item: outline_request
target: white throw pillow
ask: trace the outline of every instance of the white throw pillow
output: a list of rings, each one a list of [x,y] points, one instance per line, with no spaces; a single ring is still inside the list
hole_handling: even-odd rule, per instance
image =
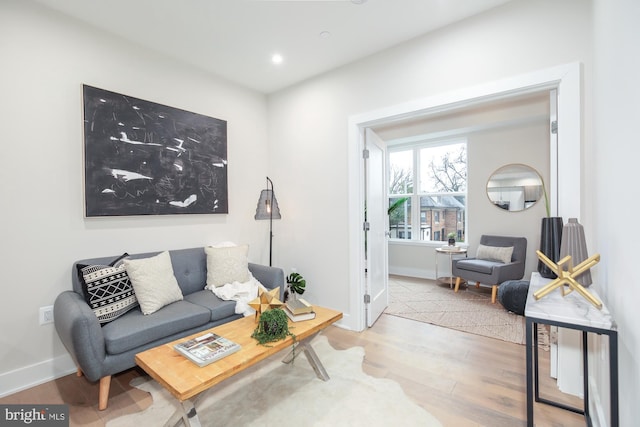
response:
[[[230,241],[223,241],[221,242],[217,242],[219,243],[209,245],[209,247],[218,248],[228,247],[232,247],[239,246],[235,243]]]
[[[169,253],[166,251],[152,257],[140,259],[126,259],[123,261],[128,275],[130,279],[143,314],[148,315],[173,302],[182,300],[183,296],[174,274]]]
[[[205,252],[207,256],[207,288],[222,286],[226,284],[237,282],[243,283],[247,282],[250,278],[248,267],[248,245],[238,245],[240,246],[217,247],[205,247]]]
[[[479,245],[477,251],[476,258],[484,260],[498,261],[506,264],[507,263],[511,262],[512,255],[514,247],[497,247],[491,246]]]

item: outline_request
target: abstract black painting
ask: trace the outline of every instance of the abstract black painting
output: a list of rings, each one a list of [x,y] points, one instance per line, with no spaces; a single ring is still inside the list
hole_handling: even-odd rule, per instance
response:
[[[87,217],[111,216],[228,213],[227,172],[227,125],[226,121],[84,85],[83,89],[84,113],[85,203]]]

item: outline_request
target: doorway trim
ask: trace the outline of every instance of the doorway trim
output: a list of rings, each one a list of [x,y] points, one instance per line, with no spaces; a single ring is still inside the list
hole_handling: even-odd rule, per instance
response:
[[[550,146],[550,176],[549,189],[551,212],[553,216],[580,218],[581,205],[581,64],[575,62],[462,89],[350,116],[348,120],[348,188],[349,202],[348,209],[349,257],[349,309],[344,318],[344,326],[352,330],[361,331],[366,328],[364,301],[365,285],[364,217],[364,174],[362,156],[364,145],[364,133],[367,127],[453,110],[529,93],[554,89],[558,89],[558,116],[562,119],[557,146]]]

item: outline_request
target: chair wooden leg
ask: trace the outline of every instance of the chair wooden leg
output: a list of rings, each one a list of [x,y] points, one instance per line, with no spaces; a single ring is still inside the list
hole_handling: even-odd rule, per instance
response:
[[[109,393],[110,387],[111,377],[110,375],[101,378],[99,384],[99,405],[98,409],[102,411],[106,409],[108,404]]]
[[[461,278],[460,277],[456,277],[455,285],[454,290],[455,293],[457,293],[459,289],[459,286],[461,282]]]
[[[480,288],[480,282],[478,282],[480,281],[476,282],[475,286],[476,288]]]
[[[491,302],[494,303],[496,302],[497,290],[498,286],[497,285],[493,285],[492,287],[492,291]]]

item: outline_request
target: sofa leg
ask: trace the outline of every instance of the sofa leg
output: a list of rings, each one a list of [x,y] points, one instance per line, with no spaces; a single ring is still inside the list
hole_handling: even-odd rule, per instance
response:
[[[109,393],[110,387],[111,377],[110,375],[101,378],[99,384],[99,405],[98,409],[102,411],[106,409],[108,404]]]
[[[460,277],[456,277],[454,291],[456,293],[458,292],[460,283],[461,283],[461,279]]]
[[[478,282],[480,281],[476,282],[475,287],[479,289],[480,287],[480,282]]]
[[[81,368],[78,367],[77,370],[77,377],[81,377],[83,376],[83,372],[82,372]]]
[[[496,301],[497,291],[498,286],[497,285],[493,285],[492,288],[492,292],[491,301],[494,305]]]

